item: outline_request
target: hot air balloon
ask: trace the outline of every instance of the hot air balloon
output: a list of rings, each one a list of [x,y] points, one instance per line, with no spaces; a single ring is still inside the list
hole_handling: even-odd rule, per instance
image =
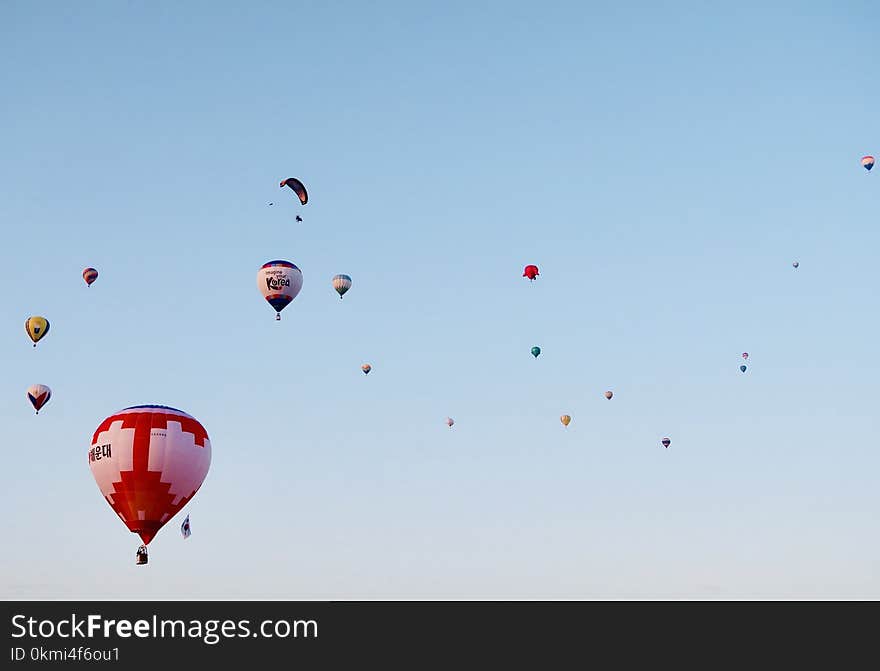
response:
[[[564,415],[561,415],[560,420],[564,426],[568,426],[571,420],[571,416],[566,414],[562,414]]]
[[[792,265],[796,270],[799,266],[799,263],[800,262],[796,261],[792,263]]]
[[[742,355],[741,355],[744,360],[747,360],[749,356],[748,352],[743,352]]]
[[[302,286],[303,278],[301,270],[295,264],[282,260],[276,260],[265,263],[259,270],[257,274],[257,282],[258,288],[266,300],[276,311],[276,321],[281,319],[280,312],[298,295]]]
[[[531,354],[536,358],[540,355],[541,351],[540,347],[534,345],[531,349]]]
[[[82,276],[88,287],[97,279],[98,275],[98,271],[92,267],[88,267],[83,270]]]
[[[447,426],[451,427],[454,425],[454,421],[451,417],[447,417],[446,420],[446,422]]]
[[[528,277],[532,282],[539,274],[538,267],[534,265],[527,265],[524,269],[523,277]]]
[[[35,409],[35,414],[38,414],[39,410],[48,402],[51,396],[51,390],[48,386],[40,384],[34,384],[29,387],[27,391],[27,396],[30,402]]]
[[[363,364],[361,368],[365,375],[367,375],[371,370],[371,365],[369,364]]]
[[[25,328],[28,335],[33,342],[35,348],[38,341],[40,340],[48,333],[50,326],[49,322],[44,317],[38,316],[30,316],[25,322]]]
[[[609,390],[604,393],[606,399],[610,400],[613,396],[613,392]]]
[[[303,206],[308,202],[308,195],[305,187],[301,181],[295,178],[290,177],[285,179],[280,182],[280,187],[288,187],[295,192]]]
[[[746,372],[747,368],[745,365],[741,365],[740,368],[741,372]]]
[[[341,299],[351,286],[352,282],[351,277],[345,274],[337,274],[332,279],[332,285],[339,295]]]
[[[862,166],[867,170],[870,171],[874,165],[874,157],[870,155],[866,155],[862,157],[861,162]]]
[[[665,438],[661,440],[661,444],[667,449],[671,442],[669,438]]]
[[[111,507],[130,531],[139,535],[143,543],[137,554],[137,564],[147,563],[146,547],[162,527],[191,500],[202,484],[208,472],[211,460],[211,445],[206,431],[199,421],[183,411],[160,405],[140,405],[126,408],[104,419],[93,434],[88,456],[89,467],[100,491]]]

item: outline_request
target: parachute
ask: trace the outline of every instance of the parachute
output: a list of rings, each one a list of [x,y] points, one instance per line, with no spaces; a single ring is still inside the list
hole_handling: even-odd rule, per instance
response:
[[[371,365],[367,363],[364,363],[361,368],[366,376],[371,370]]]
[[[276,321],[281,319],[280,312],[298,295],[302,286],[303,278],[301,270],[295,264],[282,260],[276,260],[265,263],[259,270],[257,274],[257,283],[258,289],[266,300],[276,311]]]
[[[740,368],[741,372],[746,372],[747,368],[745,365],[741,365]]]
[[[540,347],[534,345],[531,349],[531,354],[536,358],[540,355],[541,351]]]
[[[33,342],[35,348],[38,341],[40,340],[48,333],[50,326],[49,322],[44,317],[38,316],[30,316],[25,322],[25,328],[28,335]]]
[[[451,417],[447,417],[446,420],[446,422],[447,426],[451,427],[454,425],[454,421]]]
[[[862,157],[861,162],[862,166],[868,171],[870,171],[874,165],[874,157],[870,155],[866,155]]]
[[[668,438],[664,438],[661,440],[661,444],[667,449],[671,442],[669,438],[667,437]]]
[[[332,285],[339,295],[341,299],[351,286],[352,282],[351,277],[345,274],[337,274],[332,279]]]
[[[34,384],[29,387],[27,391],[27,396],[30,402],[35,409],[35,414],[38,414],[39,410],[48,402],[51,396],[51,390],[48,386],[40,384]]]
[[[610,391],[606,391],[604,395],[606,399],[610,400],[613,396],[613,392],[609,390]]]
[[[104,419],[93,434],[88,455],[88,463],[99,490],[110,506],[130,531],[139,535],[144,547],[143,560],[136,563],[146,563],[146,547],[164,525],[188,503],[200,488],[208,472],[211,460],[211,444],[205,428],[192,416],[182,411],[163,405],[140,405],[126,408]]]
[[[562,414],[564,415],[561,415],[560,420],[566,428],[569,424],[571,420],[571,416],[566,414]]]
[[[92,267],[88,267],[83,270],[82,275],[85,282],[89,286],[97,279],[98,275],[98,271]]]
[[[524,269],[523,277],[526,277],[532,281],[539,275],[539,271],[537,266],[533,265],[527,265]]]
[[[308,195],[305,187],[301,181],[295,178],[291,177],[285,179],[280,182],[280,187],[282,188],[286,186],[295,192],[303,206],[308,202]]]

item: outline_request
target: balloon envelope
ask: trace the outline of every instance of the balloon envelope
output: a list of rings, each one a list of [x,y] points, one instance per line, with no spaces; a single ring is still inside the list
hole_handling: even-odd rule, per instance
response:
[[[337,274],[332,279],[332,285],[341,298],[350,289],[352,282],[351,277],[345,274]]]
[[[861,163],[866,170],[870,171],[874,165],[874,157],[870,155],[862,156]]]
[[[303,278],[301,270],[291,262],[282,260],[276,260],[265,263],[257,272],[257,287],[267,302],[275,309],[280,319],[280,313],[298,294],[302,287]]]
[[[534,265],[527,265],[524,269],[523,276],[533,281],[539,274],[538,267]]]
[[[744,372],[748,369],[747,368],[745,365],[741,365],[740,368],[741,372],[745,373]]]
[[[665,438],[660,442],[662,443],[664,447],[668,448],[671,442],[669,438]]]
[[[51,390],[48,386],[40,384],[34,384],[29,387],[27,391],[27,396],[37,414],[42,407],[48,402],[51,396]]]
[[[365,375],[369,373],[371,370],[371,365],[369,364],[363,364],[362,367],[361,367]]]
[[[93,268],[89,267],[84,269],[82,275],[85,282],[89,286],[97,279],[98,275],[98,271]]]
[[[792,263],[792,265],[794,268],[798,268],[799,266],[799,262],[796,261]]]
[[[541,351],[540,347],[536,346],[535,346],[531,348],[531,354],[536,358],[538,357],[541,352]]]
[[[49,322],[44,317],[38,316],[30,316],[25,323],[25,329],[29,337],[33,341],[34,345],[48,333],[50,326]]]
[[[605,398],[610,400],[613,396],[613,392],[609,390],[605,392]]]
[[[562,415],[561,414],[560,420],[563,424],[566,428],[569,424],[571,420],[571,416],[566,414]]]
[[[160,529],[191,500],[202,484],[208,472],[211,460],[211,444],[205,429],[195,418],[180,410],[160,405],[140,405],[124,409],[104,419],[94,432],[88,456],[89,467],[101,493],[129,530],[139,535],[146,546]]]
[[[451,417],[447,417],[446,422],[446,424],[450,427],[452,427],[454,425],[454,421]]]

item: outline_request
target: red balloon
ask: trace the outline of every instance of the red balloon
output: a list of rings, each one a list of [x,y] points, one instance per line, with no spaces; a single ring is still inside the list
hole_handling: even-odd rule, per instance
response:
[[[526,277],[533,281],[539,275],[539,271],[537,266],[533,265],[527,265],[524,270],[523,277]]]
[[[211,445],[205,429],[196,419],[184,412],[166,406],[144,405],[130,407],[106,418],[94,432],[88,457],[90,469],[103,496],[129,530],[139,535],[146,546],[161,528],[190,501],[202,484],[208,472],[211,459]]]

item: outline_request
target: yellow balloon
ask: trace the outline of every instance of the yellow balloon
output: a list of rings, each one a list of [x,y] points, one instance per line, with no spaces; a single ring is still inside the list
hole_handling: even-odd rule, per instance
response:
[[[25,328],[28,335],[33,342],[35,348],[37,342],[41,339],[48,333],[50,326],[49,322],[44,317],[38,316],[30,316],[25,323]]]
[[[561,414],[560,420],[563,424],[566,428],[569,424],[571,420],[571,416],[566,414],[562,415]]]

